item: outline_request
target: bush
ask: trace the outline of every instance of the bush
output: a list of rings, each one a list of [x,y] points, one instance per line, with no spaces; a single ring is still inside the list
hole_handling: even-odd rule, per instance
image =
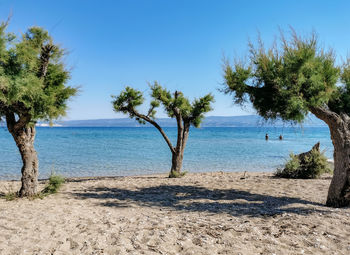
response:
[[[324,153],[316,149],[312,149],[308,154],[301,158],[299,155],[290,154],[290,159],[285,165],[284,169],[277,169],[275,176],[283,178],[310,179],[318,178],[321,174],[326,173],[330,173],[332,172],[327,161],[327,159],[324,155]]]
[[[52,173],[49,178],[49,182],[48,184],[41,193],[41,194],[45,196],[46,195],[57,193],[57,192],[62,185],[65,181],[65,179],[61,176],[54,173]]]

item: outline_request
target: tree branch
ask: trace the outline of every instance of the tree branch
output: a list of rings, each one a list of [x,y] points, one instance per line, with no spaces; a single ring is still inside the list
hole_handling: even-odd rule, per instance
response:
[[[180,112],[178,108],[176,108],[175,107],[174,112],[176,118],[177,124],[177,128],[178,132],[177,139],[176,151],[180,152],[179,151],[181,150],[183,138],[183,131],[184,129],[182,121],[183,120]]]
[[[24,128],[28,124],[31,119],[31,116],[28,114],[20,116],[18,120],[16,122],[16,118],[14,113],[9,111],[7,111],[6,115],[6,119],[7,127],[10,132],[16,132]]]
[[[42,46],[41,50],[40,61],[40,67],[38,72],[38,76],[40,79],[45,78],[51,55],[51,54],[56,48],[56,46],[51,44],[46,44],[48,45]]]
[[[175,106],[173,110],[176,118],[177,124],[177,128],[178,132],[177,139],[176,151],[178,152],[181,150],[183,138],[183,129],[182,116],[180,110],[176,107]],[[175,99],[175,102],[177,99],[179,94],[178,91],[175,91],[174,95]]]
[[[131,108],[123,108],[120,110],[125,110],[131,113],[131,114],[148,122],[158,129],[158,130],[162,135],[166,142],[172,153],[176,153],[176,152],[171,142],[167,136],[162,128],[153,120],[147,116],[139,113],[133,109]]]
[[[13,132],[14,130],[14,126],[16,123],[15,117],[14,113],[7,112],[6,115],[6,121],[7,127],[10,132]]]
[[[323,106],[325,107],[310,107],[310,111],[317,117],[325,122],[326,124],[331,125],[337,122],[341,117],[336,113],[330,110],[329,110],[327,106]]]
[[[14,128],[16,131],[22,129],[28,124],[31,119],[31,116],[28,114],[24,114],[26,115],[21,115],[15,125]]]
[[[183,134],[182,137],[183,137],[182,144],[182,149],[184,149],[185,148],[189,133],[190,125],[191,125],[189,121],[185,121],[184,124],[184,128],[182,134]]]

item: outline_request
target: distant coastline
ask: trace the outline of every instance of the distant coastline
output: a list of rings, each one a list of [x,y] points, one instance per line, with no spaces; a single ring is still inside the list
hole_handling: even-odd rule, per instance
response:
[[[293,127],[300,127],[300,124],[295,124],[288,122],[284,122],[280,120],[272,121],[267,121],[257,115],[245,115],[241,116],[210,116],[205,118],[201,127]],[[116,118],[114,119],[102,119],[80,120],[75,120],[57,121],[53,122],[53,127],[149,127],[149,124],[143,125],[139,124],[136,120],[127,118]],[[327,126],[321,121],[313,116],[309,116],[301,126],[304,127],[323,127]],[[174,119],[166,118],[158,118],[158,123],[163,127],[176,127],[176,123]],[[39,122],[36,126],[43,127],[50,127],[49,123],[45,122]]]

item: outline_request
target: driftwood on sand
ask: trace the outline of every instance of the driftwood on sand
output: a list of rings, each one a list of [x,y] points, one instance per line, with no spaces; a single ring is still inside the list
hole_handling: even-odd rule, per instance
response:
[[[310,157],[313,151],[321,152],[320,151],[320,142],[317,142],[312,148],[312,149],[306,152],[298,154],[298,155],[295,156],[300,160],[300,164],[302,165],[306,165],[305,164],[306,159]]]

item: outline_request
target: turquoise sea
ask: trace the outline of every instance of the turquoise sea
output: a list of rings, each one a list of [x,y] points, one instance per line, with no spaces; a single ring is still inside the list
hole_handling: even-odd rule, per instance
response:
[[[52,128],[38,127],[35,146],[38,151],[40,178],[46,178],[53,170],[66,177],[91,176],[119,176],[158,173],[166,173],[170,170],[171,154],[165,142],[156,129],[151,127],[133,128],[125,128],[79,127],[69,128],[58,127]],[[327,127],[309,128],[252,127],[246,128],[238,127],[209,128],[191,129],[188,144],[185,151],[183,169],[192,172],[217,171],[273,171],[285,162],[290,152],[299,153],[309,150],[316,142],[321,141],[321,149],[325,151],[327,157],[332,158],[333,148]],[[2,127],[0,131],[0,179],[20,179],[21,160],[20,155],[10,134]],[[174,142],[176,136],[176,128],[165,128],[166,132]],[[265,133],[269,134],[270,140],[265,142]],[[285,138],[281,141],[277,140],[280,133]]]

